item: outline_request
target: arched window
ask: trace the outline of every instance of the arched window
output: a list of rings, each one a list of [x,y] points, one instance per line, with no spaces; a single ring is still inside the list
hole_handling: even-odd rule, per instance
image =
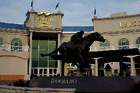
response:
[[[119,40],[119,49],[128,49],[129,47],[129,42],[127,38],[123,38]]]
[[[21,52],[22,50],[22,43],[20,39],[18,38],[14,38],[11,43],[11,51]]]
[[[110,43],[107,39],[105,42],[101,42],[100,45],[100,47],[101,49],[105,49],[110,48]]]
[[[0,36],[0,48],[4,47],[3,46],[3,40]]]
[[[138,37],[136,41],[137,47],[140,48],[140,37]]]

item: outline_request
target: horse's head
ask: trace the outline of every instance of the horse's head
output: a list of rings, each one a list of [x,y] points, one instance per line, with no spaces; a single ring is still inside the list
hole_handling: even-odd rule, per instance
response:
[[[105,40],[103,36],[100,36],[102,35],[97,32],[92,32],[94,33],[91,33],[88,35],[84,37],[84,39],[83,43],[82,43],[85,48],[89,48],[92,44],[95,40],[96,41],[105,42]]]
[[[94,36],[96,41],[105,42],[105,40],[103,36],[97,32],[94,32],[95,35]]]

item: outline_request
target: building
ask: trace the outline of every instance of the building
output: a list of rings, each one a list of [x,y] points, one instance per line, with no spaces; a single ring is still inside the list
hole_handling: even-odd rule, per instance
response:
[[[66,39],[62,40],[63,36],[65,38],[70,38],[70,36],[69,37],[65,37],[63,33],[66,33],[62,31],[72,31],[72,33],[71,34],[68,32],[69,35],[72,35],[74,30],[75,31],[85,30],[88,31],[93,31],[92,26],[82,27],[83,26],[72,27],[68,26],[62,27],[62,19],[63,15],[64,14],[59,11],[54,13],[46,12],[37,12],[32,10],[28,12],[27,13],[27,17],[24,24],[18,25],[20,24],[5,23],[1,22],[0,25],[0,53],[0,80],[17,80],[21,79],[22,80],[26,80],[30,79],[31,76],[60,76],[62,72],[61,62],[55,60],[50,57],[41,57],[40,54],[43,53],[48,53],[56,49],[64,40]]]
[[[140,67],[140,63],[139,65],[140,58],[139,53],[130,53],[133,52],[135,48],[140,50],[140,22],[139,18],[140,16],[139,14],[133,15],[128,15],[124,12],[120,13],[117,13],[113,14],[109,17],[101,18],[96,17],[98,16],[94,16],[92,20],[93,21],[94,31],[98,32],[102,34],[106,40],[104,43],[98,42],[94,42],[94,43],[90,48],[90,52],[94,51],[95,55],[96,55],[94,59],[95,59],[95,64],[91,64],[92,71],[92,75],[95,76],[119,76],[121,72],[123,76],[134,76],[139,75]],[[77,68],[76,67],[72,67],[71,64],[67,64],[66,73],[68,74],[70,69],[70,72],[75,73]],[[97,54],[96,52],[97,50]]]
[[[64,64],[64,68],[62,65],[61,61],[57,61],[50,57],[41,57],[40,54],[43,53],[49,53],[57,48],[63,42],[69,41],[70,37],[77,31],[84,30],[85,32],[86,30],[85,35],[91,33],[93,30],[93,26],[62,26],[62,19],[64,14],[60,11],[58,11],[53,13],[46,11],[48,12],[37,12],[33,10],[27,12],[27,17],[24,24],[19,25],[19,24],[0,23],[0,80],[20,80],[18,79],[27,80],[31,78],[29,77],[36,76],[61,76],[63,72],[65,76],[67,76],[69,72],[75,73],[76,71],[76,67],[71,66],[71,64]],[[107,39],[105,43],[95,42],[94,43],[91,47],[91,51],[103,51],[116,50],[132,48],[140,48],[140,16],[139,14],[137,15],[128,15],[114,16],[105,18],[101,18],[95,17],[93,19],[94,31],[96,31],[100,33]],[[111,75],[111,77],[113,73],[120,73],[120,64],[117,62],[113,62],[109,63],[107,62],[103,62],[102,67],[98,66],[98,62],[100,58],[100,56],[98,56],[95,60],[95,64],[91,64],[92,71],[92,75],[95,76],[99,76],[97,75],[103,74],[106,76]],[[131,64],[133,75],[131,76],[136,76],[135,70],[134,61],[132,65]],[[137,57],[138,61],[139,61],[139,55],[134,55],[129,57],[132,58]],[[110,70],[105,70],[106,66],[110,66]],[[130,62],[125,62],[128,63],[130,66]]]
[[[94,30],[101,33],[104,37],[106,40],[106,42],[104,43],[98,43],[94,44],[94,45],[91,50],[94,51],[111,51],[117,52],[117,50],[122,50],[122,51],[127,49],[131,49],[138,48],[140,51],[140,19],[139,21],[140,16],[139,14],[133,15],[127,15],[127,14],[123,12],[121,13],[116,13],[111,15],[111,17],[101,18],[97,18],[95,15],[93,19],[92,19],[94,27]],[[139,64],[140,58],[139,54],[135,54],[129,55],[128,53],[123,56],[124,59],[126,57],[127,60],[122,60],[125,62],[121,62],[127,67],[127,70],[123,73],[128,74],[132,76],[135,76],[139,74]],[[111,76],[114,75],[114,71],[117,75],[119,75],[121,66],[119,62],[116,62],[110,61],[110,63],[105,62],[104,66],[105,69],[106,67],[106,66],[110,66],[110,72]],[[109,71],[104,71],[105,75],[107,75],[107,73],[105,73]],[[133,63],[134,68],[131,68],[132,66]],[[133,60],[136,62],[132,63],[132,61]],[[136,65],[136,71],[134,70],[135,68]],[[99,57],[98,61],[100,59]],[[112,55],[113,57],[113,54]]]
[[[23,79],[27,79],[28,69],[29,55],[28,49],[29,45],[29,40],[27,32],[26,34],[26,29],[21,25],[5,23],[0,23],[0,80],[12,80]]]

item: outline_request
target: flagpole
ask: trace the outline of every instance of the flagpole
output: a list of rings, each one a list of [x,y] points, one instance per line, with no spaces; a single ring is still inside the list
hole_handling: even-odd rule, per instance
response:
[[[30,8],[31,6],[31,10],[35,10],[33,9],[34,7],[33,8],[34,4],[33,6],[34,2],[33,0],[31,2]]]
[[[94,9],[93,13],[94,11],[93,17],[94,19],[98,17],[97,16],[96,8],[94,8]]]
[[[60,2],[58,2],[55,7],[55,10],[58,10],[56,9],[60,10],[60,6],[59,8]]]
[[[94,8],[94,16],[96,16],[96,8]]]

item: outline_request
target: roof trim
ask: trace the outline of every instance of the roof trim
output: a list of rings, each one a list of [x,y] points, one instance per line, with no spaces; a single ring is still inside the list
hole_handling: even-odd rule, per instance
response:
[[[136,14],[134,15],[128,15],[116,17],[110,17],[98,18],[96,17],[92,19],[92,21],[97,20],[107,20],[118,19],[127,18],[136,17],[140,16],[140,14]]]
[[[86,32],[93,32],[94,31],[94,27],[92,26],[62,26],[62,27],[60,30],[59,28],[53,29],[40,29],[36,28],[34,29],[41,30],[45,30],[43,31],[48,30],[53,30],[65,32],[69,32],[69,33],[73,32],[77,32],[82,30]],[[10,23],[0,22],[0,30],[4,31],[6,31],[4,30],[9,31],[23,32],[27,31],[28,27],[24,26],[24,24],[18,24]],[[29,29],[32,30],[32,28]]]
[[[0,29],[14,29],[18,30],[16,29],[21,30],[26,30],[26,27],[22,24],[18,24],[10,23],[0,22]]]

